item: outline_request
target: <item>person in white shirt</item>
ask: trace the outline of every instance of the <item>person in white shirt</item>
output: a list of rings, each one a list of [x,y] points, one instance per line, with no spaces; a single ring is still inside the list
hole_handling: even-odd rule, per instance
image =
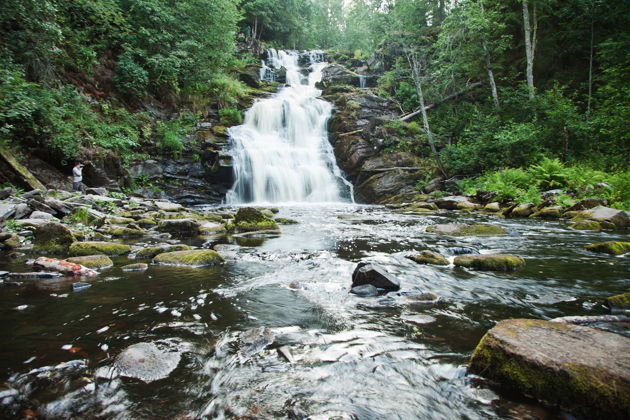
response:
[[[73,168],[72,173],[73,191],[78,192],[82,191],[81,190],[82,174],[82,170],[84,165],[79,162],[76,162],[75,166]]]

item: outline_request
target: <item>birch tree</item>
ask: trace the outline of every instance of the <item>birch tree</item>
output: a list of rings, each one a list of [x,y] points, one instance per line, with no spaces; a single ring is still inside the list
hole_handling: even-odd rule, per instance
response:
[[[534,63],[538,22],[537,24],[536,4],[536,0],[532,0],[533,6],[533,26],[530,22],[529,7],[529,2],[526,0],[522,0],[523,16],[523,23],[525,39],[526,59],[527,66],[526,69],[526,76],[530,99],[535,99],[534,70]]]

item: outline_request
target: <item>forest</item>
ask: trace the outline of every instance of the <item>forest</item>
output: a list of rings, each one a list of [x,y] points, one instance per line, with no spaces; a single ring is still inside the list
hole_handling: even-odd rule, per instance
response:
[[[583,190],[604,182],[611,190],[602,192],[618,206],[630,208],[629,137],[625,124],[629,119],[630,5],[624,0],[447,1],[443,0],[206,0],[184,1],[136,0],[23,1],[8,0],[0,12],[0,145],[19,149],[44,147],[63,165],[80,156],[82,148],[101,148],[114,151],[126,162],[143,157],[138,145],[152,143],[167,154],[182,149],[178,137],[193,125],[209,106],[238,121],[236,103],[247,94],[247,87],[234,76],[237,70],[260,60],[240,44],[292,49],[320,49],[340,52],[349,59],[366,59],[377,54],[386,57],[387,67],[378,80],[377,94],[397,101],[403,116],[435,102],[441,106],[408,118],[415,140],[392,145],[388,150],[405,150],[432,157],[438,175],[459,180],[461,190],[494,189],[509,198],[536,199],[536,191],[526,189],[535,181],[542,190],[558,187]]]

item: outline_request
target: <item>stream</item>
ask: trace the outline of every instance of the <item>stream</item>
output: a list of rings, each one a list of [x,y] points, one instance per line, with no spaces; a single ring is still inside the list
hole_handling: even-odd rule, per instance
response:
[[[249,238],[223,237],[219,249],[229,262],[221,267],[188,268],[151,265],[146,272],[123,273],[119,267],[134,260],[118,257],[113,268],[103,270],[88,290],[70,292],[71,279],[27,280],[18,285],[0,287],[0,382],[0,418],[16,418],[32,412],[42,418],[160,419],[237,418],[385,419],[437,418],[564,418],[533,402],[497,395],[484,380],[466,374],[466,363],[481,336],[499,320],[520,317],[545,319],[569,315],[602,315],[602,299],[629,290],[629,259],[592,254],[582,249],[586,244],[622,238],[622,234],[573,231],[557,221],[509,220],[480,215],[417,215],[396,213],[383,207],[346,204],[281,206],[278,216],[296,219],[300,224],[283,226],[281,235]],[[526,268],[513,273],[477,272],[451,266],[422,266],[405,257],[416,251],[429,248],[452,256],[459,246],[485,253],[513,253],[527,259]],[[354,268],[360,260],[376,261],[401,280],[401,291],[430,291],[441,297],[435,304],[421,305],[402,296],[361,298],[348,293]],[[140,342],[153,342],[169,355],[177,355],[176,367],[165,378],[147,382],[117,374],[112,368],[122,349]],[[453,238],[423,232],[427,224],[455,222],[462,223],[490,223],[504,227],[510,236]],[[30,271],[23,261],[2,259],[0,270]],[[203,239],[191,239],[189,244],[201,246]]]

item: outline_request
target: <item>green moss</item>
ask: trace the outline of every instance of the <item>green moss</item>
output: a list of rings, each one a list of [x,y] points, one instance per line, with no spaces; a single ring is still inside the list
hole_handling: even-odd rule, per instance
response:
[[[136,258],[152,258],[161,253],[165,251],[164,248],[160,247],[150,247],[148,248],[144,248],[139,250],[136,254]]]
[[[15,234],[11,234],[9,238],[4,241],[3,244],[9,248],[13,249],[18,248],[22,246],[21,240],[19,236]]]
[[[138,219],[137,224],[144,228],[149,228],[154,227],[157,223],[151,218],[143,218],[139,220]]]
[[[448,260],[442,256],[436,253],[431,251],[426,250],[421,252],[421,253],[417,255],[409,256],[408,258],[414,261],[419,264],[445,265],[449,265]]]
[[[602,226],[599,222],[595,221],[582,220],[575,223],[571,225],[571,228],[577,230],[593,230],[598,231],[602,230]]]
[[[575,222],[579,221],[586,220],[590,217],[590,213],[589,213],[585,211],[568,211],[564,213],[563,212],[563,217],[571,219]]]
[[[610,309],[617,310],[630,310],[630,292],[628,292],[618,295],[612,296],[606,299],[605,303]]]
[[[67,253],[69,247],[75,240],[74,236],[67,227],[58,223],[46,223],[36,228],[34,234],[33,251],[38,252],[57,254]],[[5,244],[9,245],[6,241]]]
[[[586,246],[586,249],[593,252],[604,253],[615,255],[619,255],[630,252],[630,242],[612,241],[608,241],[606,242],[598,243]]]
[[[187,250],[185,251],[178,251],[162,253],[156,256],[153,260],[154,263],[168,265],[182,265],[194,267],[217,265],[222,264],[224,261],[222,257],[215,251],[211,250]]]
[[[561,207],[546,207],[536,212],[529,216],[531,218],[539,218],[552,219],[556,219],[560,218],[561,214]]]
[[[525,264],[525,260],[520,257],[512,255],[472,255],[468,256],[459,256],[454,259],[454,264],[458,266],[488,271],[513,271],[522,268]]]
[[[279,227],[274,220],[266,220],[259,222],[243,222],[235,224],[235,232],[247,232],[267,230],[279,230]]]
[[[292,224],[298,224],[298,221],[288,218],[276,218],[275,221],[276,222],[279,224],[287,225]]]
[[[107,256],[103,254],[94,255],[74,257],[68,258],[66,261],[82,265],[88,268],[93,269],[101,269],[108,268],[113,266],[113,261]]]
[[[75,242],[70,245],[69,251],[71,255],[78,256],[83,256],[99,254],[104,254],[110,256],[117,256],[127,254],[131,251],[130,246],[124,244],[109,242],[95,242]]]
[[[127,228],[128,227],[112,227],[107,230],[107,234],[113,237],[142,237],[145,233],[143,230]]]

